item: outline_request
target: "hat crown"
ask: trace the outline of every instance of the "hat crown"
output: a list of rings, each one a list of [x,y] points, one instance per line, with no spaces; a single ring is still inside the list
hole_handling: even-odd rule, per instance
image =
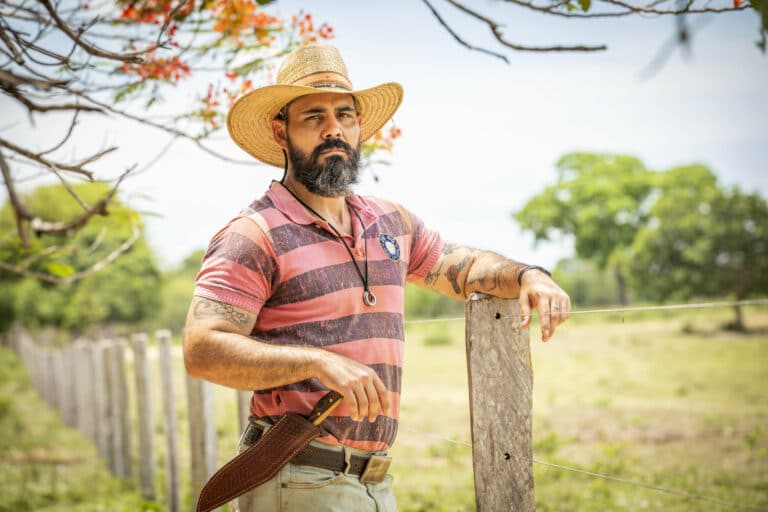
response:
[[[347,68],[339,52],[335,47],[328,45],[308,45],[292,52],[285,58],[278,71],[276,83],[280,85],[300,85],[311,86],[315,84],[307,83],[311,76],[323,77],[325,81],[337,82],[351,89]]]

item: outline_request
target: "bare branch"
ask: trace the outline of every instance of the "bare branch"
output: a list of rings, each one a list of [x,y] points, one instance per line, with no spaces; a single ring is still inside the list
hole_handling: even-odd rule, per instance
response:
[[[438,21],[449,33],[457,42],[469,49],[490,55],[499,58],[509,65],[509,61],[507,57],[501,54],[496,53],[489,50],[473,46],[464,41],[456,32],[451,29],[428,0],[423,0],[434,16]]]
[[[67,132],[64,138],[56,145],[50,149],[42,152],[38,153],[40,156],[45,155],[51,153],[55,151],[64,145],[71,136],[77,123],[77,119],[80,111],[76,109]]]
[[[648,6],[635,5],[619,0],[600,0],[606,3],[619,6],[633,12],[640,13],[664,15],[679,15],[692,14],[715,13],[733,12],[740,11],[751,8],[749,4],[744,4],[738,7],[732,7],[712,8],[708,7],[696,9],[689,9],[694,1],[689,1],[686,6],[680,9],[658,9]]]
[[[16,86],[25,85],[29,85],[41,90],[49,90],[53,88],[66,86],[69,82],[65,80],[55,80],[51,78],[45,79],[37,79],[30,77],[20,76],[3,69],[0,69],[0,84],[5,88],[6,85]]]
[[[23,247],[28,248],[30,247],[29,239],[23,225],[23,221],[30,219],[32,215],[21,200],[17,193],[11,171],[1,150],[0,153],[0,172],[2,172],[3,178],[8,192],[9,198],[16,220],[17,231],[22,242]]]
[[[37,235],[44,234],[57,234],[70,235],[84,226],[93,216],[98,215],[106,216],[108,214],[107,209],[108,204],[113,200],[119,186],[123,180],[135,167],[135,165],[127,170],[120,176],[111,190],[95,204],[91,207],[86,207],[84,214],[72,221],[68,222],[55,222],[45,221],[36,217],[31,220],[31,226]],[[80,200],[81,205],[85,204]],[[65,187],[69,191],[69,187]]]
[[[104,113],[101,108],[88,106],[75,103],[67,103],[55,105],[43,105],[33,102],[23,95],[24,94],[15,87],[2,87],[2,84],[0,80],[0,87],[9,95],[17,100],[26,107],[31,112],[69,111],[83,111],[100,113]]]
[[[84,169],[77,165],[58,164],[46,159],[39,155],[18,146],[4,139],[0,138],[0,145],[30,160],[37,162],[50,168],[55,168],[59,170],[68,171],[86,176],[88,179],[93,180],[93,173]]]
[[[84,270],[63,278],[28,269],[2,261],[0,261],[0,269],[15,273],[22,276],[34,278],[43,281],[58,285],[67,285],[84,278],[101,270],[116,260],[121,255],[130,250],[141,237],[141,232],[136,222],[131,221],[132,231],[131,236],[127,239],[117,248],[104,258]]]
[[[126,62],[139,63],[144,62],[143,55],[156,49],[163,46],[159,44],[139,52],[125,53],[119,53],[111,52],[90,44],[82,39],[82,30],[76,32],[67,23],[62,20],[49,0],[38,0],[46,9],[53,19],[57,27],[73,41],[78,46],[90,54],[99,57]]]
[[[18,64],[23,64],[24,60],[21,54],[12,41],[2,26],[7,24],[4,22],[0,24],[0,38],[6,45],[9,50],[13,56],[13,60]]]
[[[204,137],[191,135],[181,130],[174,128],[170,128],[166,126],[115,108],[109,105],[99,101],[81,92],[75,91],[74,94],[98,106],[115,114],[145,125],[155,128],[184,139],[191,141],[202,150],[224,161],[237,164],[253,166],[261,164],[254,160],[240,160],[231,158],[221,154],[204,145],[201,140]]]
[[[510,42],[505,40],[499,26],[495,21],[480,14],[468,8],[455,0],[445,0],[467,14],[487,24],[491,30],[495,38],[503,45],[512,49],[520,51],[545,52],[557,52],[570,51],[589,52],[607,50],[606,45],[594,46],[587,46],[583,45],[575,46],[557,46],[541,47],[525,46]]]

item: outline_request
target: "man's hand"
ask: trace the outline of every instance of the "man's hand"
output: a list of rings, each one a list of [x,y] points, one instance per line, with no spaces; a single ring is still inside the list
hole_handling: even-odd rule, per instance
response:
[[[369,422],[373,422],[379,414],[390,415],[390,404],[389,395],[385,386],[374,370],[369,367],[343,356],[327,351],[318,351],[319,357],[317,364],[317,376],[323,385],[343,395],[349,409],[350,417],[355,421],[360,421],[367,417]]]
[[[569,297],[546,273],[536,270],[530,270],[523,275],[519,298],[522,317],[522,327],[529,328],[532,318],[531,311],[533,307],[538,310],[541,326],[542,341],[548,341],[554,333],[557,327],[569,318],[571,306]]]

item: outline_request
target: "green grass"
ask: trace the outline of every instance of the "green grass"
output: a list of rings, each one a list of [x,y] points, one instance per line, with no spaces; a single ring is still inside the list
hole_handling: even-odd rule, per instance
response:
[[[584,315],[561,327],[551,342],[542,344],[535,325],[531,332],[534,373],[533,428],[534,458],[755,507],[768,507],[768,309],[751,308],[744,315],[753,332],[744,334],[718,330],[732,316],[729,309],[616,315]],[[475,510],[470,432],[463,322],[459,321],[407,325],[400,432],[392,452],[396,494],[402,512]],[[95,450],[74,432],[62,427],[31,390],[26,375],[7,351],[0,351],[0,512],[7,510],[142,510],[135,483],[113,480],[95,458]],[[633,511],[638,510],[693,511],[728,510],[718,505],[535,465],[536,502],[538,511]],[[219,466],[233,456],[238,433],[234,391],[217,386],[214,390]],[[191,509],[192,497],[189,487],[188,424],[181,350],[178,341],[174,348],[183,510]],[[164,491],[164,449],[162,405],[158,392],[153,396],[158,464],[157,490]],[[32,457],[37,453],[59,456],[64,462],[49,464]],[[152,371],[157,379],[156,361],[151,360]]]
[[[531,332],[534,379],[534,459],[545,461],[746,505],[768,508],[768,339],[768,314],[749,311],[747,317],[755,332],[748,335],[717,330],[731,316],[728,310],[636,315],[625,314],[623,318],[581,319],[561,327],[551,342],[542,345],[536,325]],[[448,324],[416,324],[408,327],[400,433],[394,450],[396,489],[402,511],[474,511],[471,450],[467,447],[438,440],[433,436],[469,441],[470,431],[462,321]],[[718,505],[535,465],[537,511],[663,510],[667,511],[728,510]],[[445,336],[449,328],[455,340],[449,345],[432,346],[426,341],[435,336]]]
[[[159,506],[142,500],[133,482],[116,479],[110,476],[104,463],[97,458],[95,448],[75,431],[64,426],[56,414],[38,397],[31,384],[28,373],[15,355],[8,348],[0,347],[0,512],[46,511],[91,512],[126,512],[162,510]]]

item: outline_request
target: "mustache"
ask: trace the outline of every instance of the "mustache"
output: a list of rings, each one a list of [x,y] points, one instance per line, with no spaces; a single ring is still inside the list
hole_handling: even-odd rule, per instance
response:
[[[316,159],[323,151],[330,149],[339,148],[344,150],[347,154],[351,156],[352,152],[351,146],[341,139],[335,138],[327,139],[313,150],[312,157]]]

